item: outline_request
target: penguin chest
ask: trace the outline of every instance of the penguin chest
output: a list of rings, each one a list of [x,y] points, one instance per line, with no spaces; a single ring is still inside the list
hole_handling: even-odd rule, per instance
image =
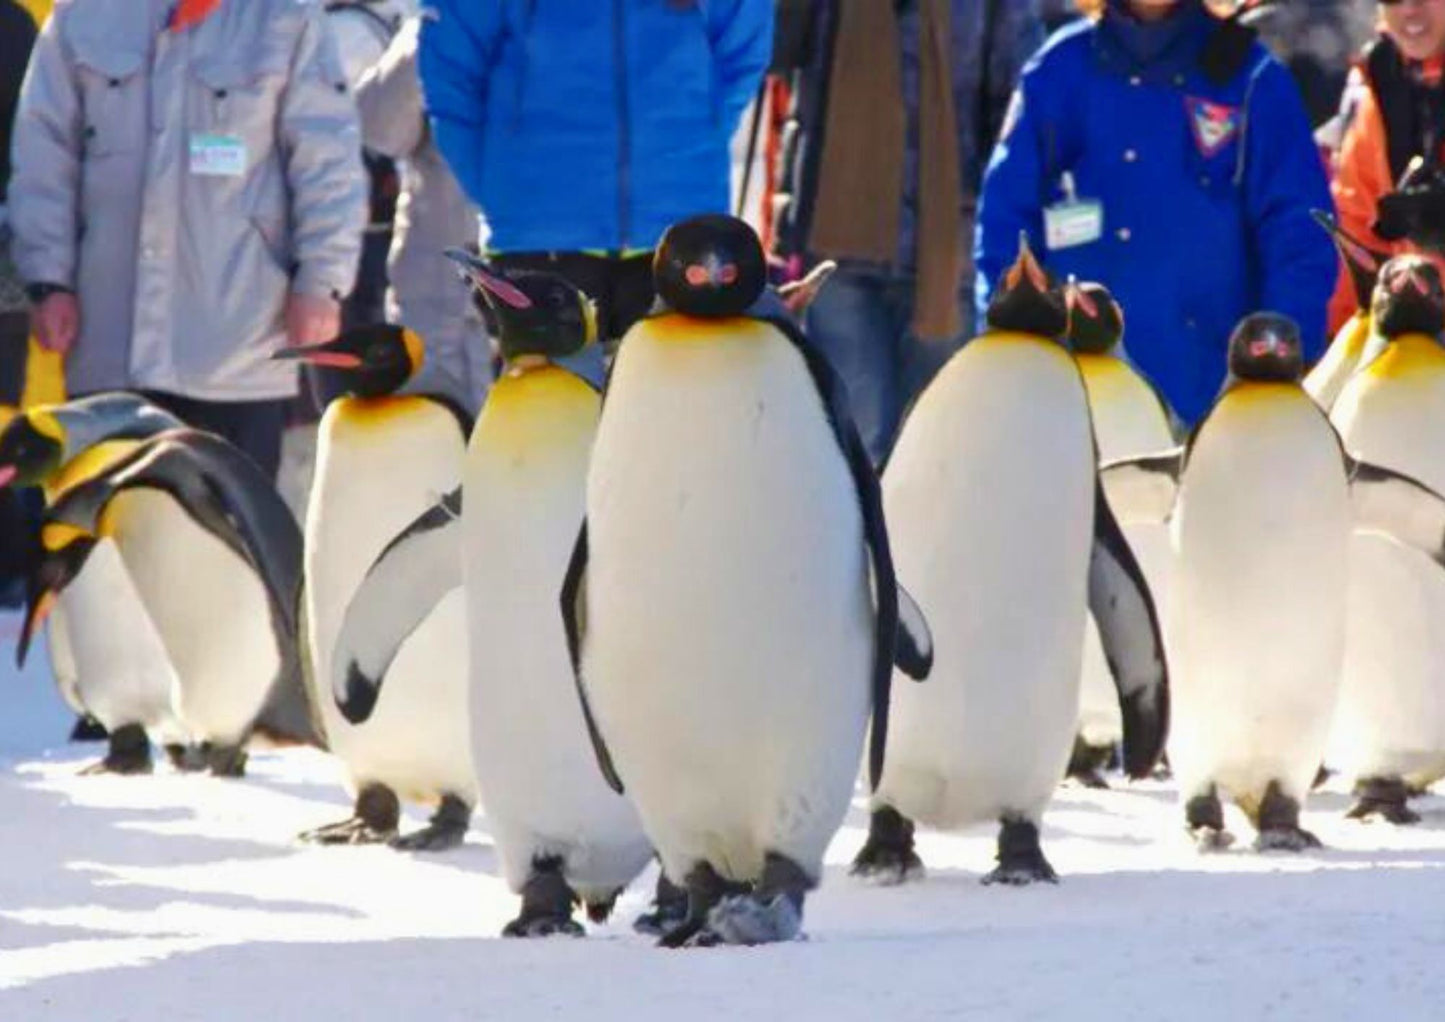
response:
[[[1042,806],[1063,772],[1076,718],[1096,473],[1084,387],[1070,355],[1054,344],[1006,335],[985,335],[957,353],[918,401],[901,434],[883,481],[884,498],[899,581],[918,601],[935,637],[935,668],[924,686],[895,677],[888,754],[881,794],[908,814],[946,827]]]
[[[586,681],[605,737],[653,838],[666,856],[680,849],[746,875],[769,845],[806,863],[817,859],[847,805],[864,729],[873,634],[861,513],[852,478],[802,356],[776,328],[754,320],[710,324],[702,336],[669,336],[658,321],[648,321],[626,339],[614,370],[588,481],[590,557],[587,597]]]
[[[168,653],[178,681],[177,712],[193,737],[227,743],[243,738],[277,676],[282,663],[266,587],[247,561],[195,521],[168,493],[146,488],[124,489],[111,500],[102,519],[103,530],[113,537]]]
[[[1169,751],[1186,788],[1198,777],[1219,782],[1240,797],[1261,794],[1269,780],[1277,780],[1301,797],[1319,761],[1338,690],[1342,653],[1350,517],[1346,482],[1338,442],[1312,400],[1296,385],[1244,383],[1223,397],[1195,438],[1183,478],[1175,516],[1177,560],[1168,621],[1176,725]]]
[[[1159,398],[1150,387],[1127,363],[1113,356],[1081,355],[1077,359],[1086,389],[1100,464],[1167,450],[1175,444],[1168,417]]]
[[[394,537],[459,483],[463,453],[463,437],[451,413],[434,402],[418,399],[391,399],[382,416],[357,400],[334,401],[322,424],[315,479],[307,512],[305,570],[308,629],[316,679],[329,678],[337,640],[348,604],[372,564]],[[393,786],[404,799],[431,800],[441,789],[468,799],[472,786],[465,718],[466,692],[464,603],[459,593],[443,599],[400,648],[387,674],[386,686],[371,717],[362,725],[352,725],[341,716],[329,691],[316,692],[331,750],[344,762],[355,783],[373,781]]]
[[[1445,351],[1432,338],[1408,337],[1391,342],[1382,354],[1350,380],[1342,392],[1330,416],[1348,451],[1357,456],[1410,475],[1439,492],[1445,485]]]
[[[171,692],[174,676],[166,650],[114,542],[105,538],[96,545],[79,574],[60,596],[71,655],[76,665],[76,695],[86,710],[110,730],[138,722],[152,729],[164,729],[171,724]]]
[[[585,511],[586,470],[600,411],[600,398],[592,388],[563,369],[545,368],[495,382],[467,449],[462,523],[464,571],[472,670],[470,695],[472,743],[480,790],[509,875],[524,879],[533,855],[561,856],[572,878],[588,874],[583,864],[606,854],[599,849],[636,849],[645,844],[634,810],[602,780],[586,729],[569,660],[558,595]],[[624,865],[634,871],[643,860],[634,856]]]

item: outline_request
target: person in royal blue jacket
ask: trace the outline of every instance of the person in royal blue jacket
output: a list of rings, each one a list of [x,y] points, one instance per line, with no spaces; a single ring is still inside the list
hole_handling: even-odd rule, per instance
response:
[[[1336,254],[1309,212],[1332,209],[1325,174],[1300,97],[1287,71],[1239,23],[1215,18],[1200,0],[1106,0],[1092,18],[1059,30],[1025,70],[1003,136],[985,176],[975,248],[979,310],[1016,254],[1022,230],[1053,274],[1103,282],[1126,310],[1128,357],[1158,386],[1184,424],[1192,424],[1211,407],[1225,376],[1227,338],[1242,315],[1264,309],[1287,314],[1300,324],[1308,361],[1323,351],[1326,309],[1336,272]]]
[[[418,67],[436,143],[466,193],[480,208],[490,229],[489,248],[502,266],[551,269],[566,276],[597,300],[604,337],[617,338],[652,302],[650,252],[665,228],[682,217],[729,210],[730,137],[770,61],[773,29],[773,0],[597,0],[585,3],[525,3],[512,0],[432,0],[424,16]]]

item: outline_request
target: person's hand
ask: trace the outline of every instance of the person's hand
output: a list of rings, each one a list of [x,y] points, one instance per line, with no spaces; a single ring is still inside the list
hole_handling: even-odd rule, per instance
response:
[[[332,298],[293,293],[288,298],[284,315],[288,344],[292,346],[308,346],[324,343],[336,337],[340,330],[340,304]]]
[[[78,333],[80,318],[80,309],[77,297],[73,292],[57,290],[48,294],[33,307],[31,314],[32,330],[39,344],[49,351],[64,354],[70,350]]]

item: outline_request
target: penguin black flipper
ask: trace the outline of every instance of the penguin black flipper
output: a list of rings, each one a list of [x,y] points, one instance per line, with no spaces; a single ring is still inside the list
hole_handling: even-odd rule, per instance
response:
[[[875,643],[872,673],[873,716],[870,730],[869,773],[871,786],[875,791],[881,779],[884,765],[893,668],[896,664],[912,677],[922,681],[931,666],[932,637],[924,641],[910,622],[908,642],[900,641],[900,594],[887,533],[879,479],[854,424],[841,380],[826,357],[814,347],[791,317],[762,317],[782,333],[796,348],[807,366],[850,471],[857,494],[864,528],[864,538],[871,557],[875,599]],[[910,598],[911,616],[922,625],[921,635],[929,634],[921,612]],[[914,647],[900,656],[900,645]]]
[[[1099,473],[1099,482],[1110,506],[1117,516],[1127,521],[1165,522],[1170,515],[1176,500],[1185,458],[1184,448],[1163,453],[1115,461],[1102,466]]]
[[[1167,736],[1170,706],[1167,665],[1158,617],[1148,584],[1112,512],[1101,481],[1096,486],[1094,541],[1088,576],[1089,608],[1095,621],[1103,651],[1117,688],[1123,722],[1124,768],[1133,779],[1148,776],[1163,751]]]
[[[931,672],[933,660],[933,641],[930,628],[920,606],[900,583],[897,587],[899,606],[899,621],[895,654],[895,665],[914,680],[925,680]]]
[[[415,519],[388,543],[372,564],[348,604],[334,648],[331,689],[338,708],[348,721],[358,725],[371,717],[388,670],[403,643],[420,626],[445,596],[462,585],[459,531],[463,492],[459,486]]]
[[[1346,466],[1350,484],[1351,503],[1357,530],[1384,534],[1420,551],[1440,565],[1445,566],[1445,497],[1412,477],[1375,464],[1358,460],[1346,455]]]
[[[579,702],[587,729],[601,773],[609,786],[619,795],[624,794],[624,786],[605,741],[596,723],[587,695],[582,675],[582,647],[586,626],[586,572],[589,555],[587,523],[584,518],[568,564],[561,591],[561,607],[570,661]]]

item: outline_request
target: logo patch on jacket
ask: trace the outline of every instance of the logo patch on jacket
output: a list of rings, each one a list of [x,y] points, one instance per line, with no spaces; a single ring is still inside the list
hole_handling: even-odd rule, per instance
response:
[[[1194,97],[1186,97],[1185,101],[1195,141],[1201,153],[1206,159],[1214,157],[1225,148],[1238,132],[1240,112],[1237,108]]]

